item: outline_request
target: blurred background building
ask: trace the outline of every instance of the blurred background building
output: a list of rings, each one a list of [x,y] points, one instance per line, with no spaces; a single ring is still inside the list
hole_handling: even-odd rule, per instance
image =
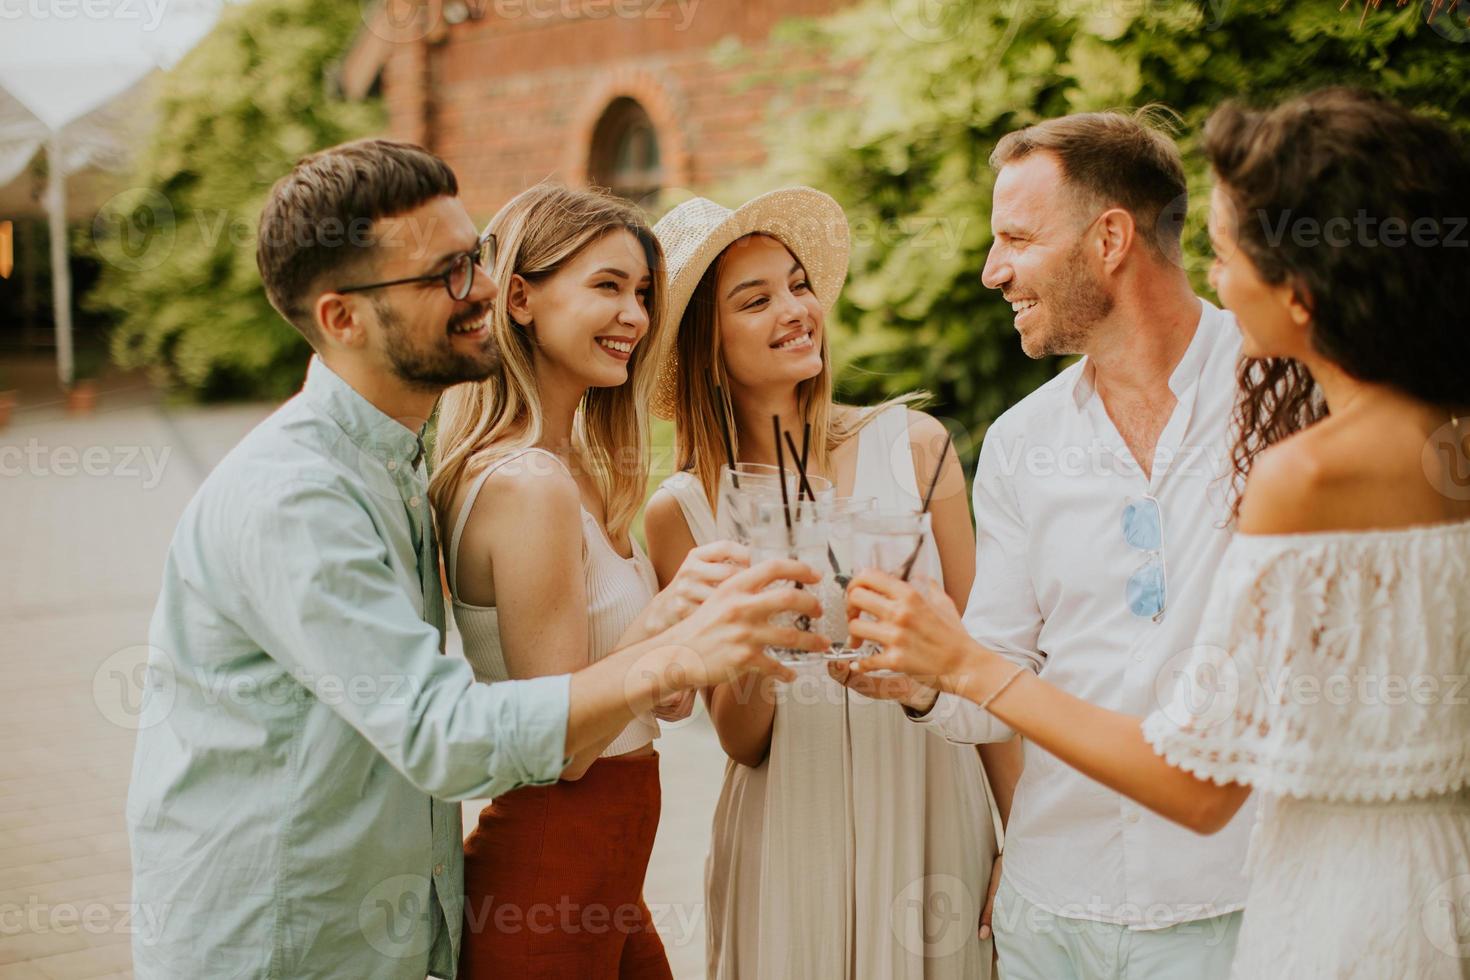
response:
[[[773,49],[769,39],[783,21],[796,17],[821,17],[849,4],[847,0],[450,0],[427,5],[391,1],[376,9],[344,61],[340,84],[355,99],[381,93],[388,113],[387,133],[430,148],[445,158],[458,174],[471,213],[487,217],[514,194],[543,178],[608,187],[628,198],[656,206],[665,191],[708,189],[764,163],[764,127],[772,115],[847,100],[843,77],[852,67],[832,64],[819,53]]]

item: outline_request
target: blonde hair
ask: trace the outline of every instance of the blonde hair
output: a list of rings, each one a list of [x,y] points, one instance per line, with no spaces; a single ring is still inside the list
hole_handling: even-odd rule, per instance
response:
[[[641,211],[631,203],[598,190],[574,190],[555,183],[541,183],[512,198],[492,219],[488,229],[497,235],[499,249],[494,276],[500,291],[489,316],[489,327],[500,351],[499,366],[487,380],[454,386],[441,399],[429,494],[444,527],[458,483],[493,458],[536,445],[543,436],[544,420],[530,334],[511,318],[508,308],[512,275],[534,282],[551,277],[589,245],[611,231],[626,230],[642,244],[652,280],[648,303],[649,333],[635,348],[629,363],[629,381],[618,387],[588,389],[578,409],[572,445],[592,474],[604,506],[606,531],[616,540],[627,531],[642,504],[648,475],[648,414],[664,332],[659,329],[666,297],[663,252]]]
[[[677,376],[674,413],[677,470],[694,472],[713,510],[715,506],[720,468],[727,462],[719,413],[723,412],[730,421],[731,452],[739,460],[739,435],[730,398],[731,386],[721,352],[716,286],[719,264],[730,247],[752,236],[747,235],[722,251],[707,267],[695,288],[681,320],[676,339],[680,369]],[[797,435],[805,423],[810,423],[814,434],[807,467],[809,473],[828,473],[831,455],[885,409],[900,404],[917,404],[928,397],[925,393],[912,393],[886,401],[872,409],[835,413],[834,386],[827,329],[821,331],[822,370],[816,376],[797,383],[796,391],[799,420],[783,420],[783,426]],[[721,404],[715,390],[718,384],[725,395]],[[818,297],[830,309],[827,297]]]

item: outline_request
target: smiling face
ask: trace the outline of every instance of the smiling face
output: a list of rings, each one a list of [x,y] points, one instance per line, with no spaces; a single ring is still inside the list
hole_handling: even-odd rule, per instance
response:
[[[1235,205],[1218,182],[1212,189],[1209,217],[1209,233],[1214,256],[1208,276],[1223,305],[1235,315],[1243,336],[1242,354],[1251,358],[1283,357],[1298,358],[1309,352],[1308,328],[1310,315],[1287,284],[1272,285],[1264,280],[1256,266],[1240,247],[1236,236],[1237,222]]]
[[[985,286],[1000,290],[1011,305],[1024,352],[1031,357],[1083,353],[1098,323],[1112,311],[1115,302],[1102,277],[1095,251],[1086,247],[1094,227],[1073,193],[1068,188],[1056,155],[1040,150],[1005,165],[997,176],[993,193],[992,224],[994,240],[981,277]]]
[[[643,246],[633,233],[621,228],[610,231],[590,243],[552,274],[531,282],[519,275],[513,276],[507,310],[516,323],[534,334],[537,373],[550,368],[585,388],[619,386],[627,382],[634,352],[650,331],[649,303],[653,280]]]
[[[823,368],[822,339],[825,322],[823,304],[812,290],[802,265],[778,239],[755,233],[728,246],[719,258],[715,283],[715,299],[719,328],[721,357],[732,383],[744,387],[790,387],[819,375]]]
[[[454,301],[441,280],[395,286],[347,297],[363,309],[362,353],[380,369],[391,372],[400,382],[422,390],[439,390],[459,382],[483,380],[498,364],[498,349],[485,322],[497,292],[490,271],[476,268],[473,289],[463,301]],[[403,215],[378,220],[373,227],[377,244],[372,277],[380,282],[444,272],[458,256],[475,249],[479,234],[458,198],[440,196]]]

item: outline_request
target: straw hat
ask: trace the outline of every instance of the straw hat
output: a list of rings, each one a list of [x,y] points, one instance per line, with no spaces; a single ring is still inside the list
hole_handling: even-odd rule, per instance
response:
[[[660,368],[651,411],[664,420],[673,418],[677,391],[678,361],[676,335],[691,296],[710,265],[726,247],[746,235],[759,232],[780,240],[803,266],[814,292],[826,310],[830,311],[846,278],[850,251],[849,225],[839,204],[829,195],[808,187],[791,187],[760,195],[733,211],[704,198],[691,198],[666,214],[653,228],[664,250],[668,276],[665,328],[666,356]]]

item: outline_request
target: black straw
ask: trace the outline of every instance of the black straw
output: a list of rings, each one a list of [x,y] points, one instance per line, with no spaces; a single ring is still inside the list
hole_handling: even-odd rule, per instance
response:
[[[786,486],[786,471],[779,414],[773,415],[772,419],[774,440],[776,445],[778,472],[778,479],[783,506],[783,513],[788,534],[789,547],[794,547],[794,542],[789,504],[789,498]]]
[[[952,433],[947,432],[946,441],[942,449],[922,505],[921,514],[928,512],[945,460],[953,439]],[[908,581],[924,540],[922,531],[912,551],[903,565],[900,577],[902,581]]]

